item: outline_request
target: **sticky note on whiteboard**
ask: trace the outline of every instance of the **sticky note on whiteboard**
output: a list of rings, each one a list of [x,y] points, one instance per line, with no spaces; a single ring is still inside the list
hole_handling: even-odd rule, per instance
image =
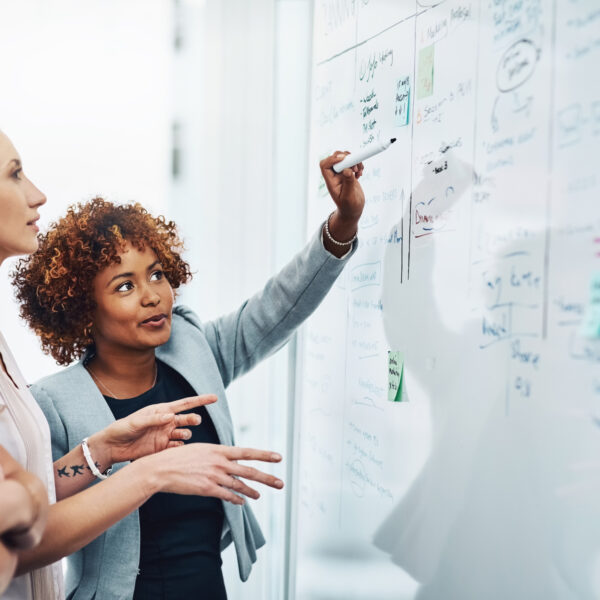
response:
[[[402,400],[403,374],[404,368],[404,358],[402,353],[398,351],[388,351],[388,400],[394,402],[401,402]]]
[[[395,107],[395,123],[397,127],[402,127],[408,125],[409,121],[410,103],[410,76],[406,76],[399,79],[396,84]]]
[[[417,78],[417,83],[416,98],[419,99],[425,98],[433,94],[434,75],[434,44],[423,48],[419,52]]]
[[[581,329],[581,335],[585,337],[596,339],[600,339],[600,271],[593,273],[590,280],[589,294],[589,299]]]

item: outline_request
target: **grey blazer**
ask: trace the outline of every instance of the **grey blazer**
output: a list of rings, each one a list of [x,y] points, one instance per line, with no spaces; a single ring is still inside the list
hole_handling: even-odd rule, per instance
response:
[[[234,445],[233,426],[224,389],[235,379],[284,344],[291,334],[317,307],[332,285],[353,252],[341,259],[336,258],[324,249],[320,235],[315,235],[311,242],[277,275],[268,281],[263,290],[249,299],[236,311],[212,322],[202,323],[194,312],[183,306],[176,306],[173,311],[172,332],[169,341],[157,349],[156,356],[182,375],[191,385],[197,394],[215,393],[219,401],[207,407],[221,444]],[[136,510],[68,559],[67,582],[67,598],[78,600],[126,600],[132,598],[139,562],[140,531],[138,515]],[[115,419],[102,396],[81,361],[57,373],[42,379],[30,388],[50,424],[54,460],[63,456],[80,443],[82,439],[109,425]],[[246,580],[256,559],[256,550],[266,542],[248,503],[242,507],[223,502],[225,520],[221,549],[234,542],[241,580]],[[126,463],[121,463],[114,468],[122,468]]]

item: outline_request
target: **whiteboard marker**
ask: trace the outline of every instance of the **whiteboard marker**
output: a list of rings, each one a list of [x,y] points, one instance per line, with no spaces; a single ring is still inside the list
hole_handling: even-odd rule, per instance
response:
[[[370,144],[357,153],[352,153],[348,155],[341,162],[337,163],[333,166],[333,170],[337,173],[340,173],[343,169],[351,167],[383,151],[396,141],[396,138],[391,138],[389,141],[377,142]]]

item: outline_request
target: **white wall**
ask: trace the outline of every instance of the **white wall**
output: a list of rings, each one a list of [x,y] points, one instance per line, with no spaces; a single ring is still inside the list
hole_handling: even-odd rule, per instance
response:
[[[164,0],[85,0],[54,0],[50,3],[40,0],[13,1],[0,1],[0,52],[2,67],[0,75],[0,126],[12,139],[23,159],[26,172],[49,198],[42,210],[41,228],[63,213],[69,204],[100,194],[114,200],[138,200],[152,209],[166,209],[170,179],[170,85],[164,85],[171,80],[172,17],[171,3]],[[42,355],[34,336],[21,324],[8,281],[9,263],[2,266],[0,281],[0,329],[7,339],[27,379],[31,381],[57,369],[53,360]]]

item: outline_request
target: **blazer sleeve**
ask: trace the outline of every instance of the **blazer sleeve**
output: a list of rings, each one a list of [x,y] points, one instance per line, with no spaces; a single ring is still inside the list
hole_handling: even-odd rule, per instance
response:
[[[278,274],[268,280],[263,289],[245,302],[234,312],[204,324],[203,330],[219,368],[225,387],[233,380],[246,372],[285,343],[301,323],[316,309],[328,292],[356,249],[357,241],[350,252],[342,258],[335,257],[323,247],[321,227],[317,233],[303,250],[298,253]]]
[[[44,388],[37,384],[30,386],[30,391],[43,412],[48,422],[51,435],[51,441],[53,460],[55,461],[62,457],[69,452],[68,438],[65,426],[54,404],[50,395]]]

